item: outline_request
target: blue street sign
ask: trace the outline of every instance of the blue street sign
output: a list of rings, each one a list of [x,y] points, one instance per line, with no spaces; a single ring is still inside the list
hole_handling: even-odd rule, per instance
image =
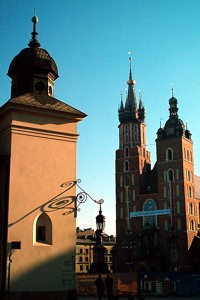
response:
[[[130,218],[135,217],[153,216],[158,215],[166,215],[171,213],[171,210],[169,209],[164,209],[162,210],[146,211],[130,212]]]

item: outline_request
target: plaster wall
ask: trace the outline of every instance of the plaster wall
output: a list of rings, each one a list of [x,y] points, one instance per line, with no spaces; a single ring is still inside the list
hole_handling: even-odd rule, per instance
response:
[[[9,133],[7,137],[3,139],[4,149],[9,141],[11,159],[10,160],[9,202],[8,227],[8,249],[11,242],[16,241],[21,242],[21,249],[12,250],[10,269],[10,290],[15,291],[34,291],[66,290],[74,287],[74,263],[76,236],[76,224],[74,213],[69,213],[74,207],[74,198],[76,194],[76,190],[72,183],[72,188],[63,183],[76,180],[76,144],[78,136],[76,130],[76,121],[50,114],[23,112],[16,111],[12,113],[12,121],[10,122]],[[36,233],[35,226],[38,216],[44,212],[48,215],[52,223],[52,245],[44,244],[36,242],[35,237]]]

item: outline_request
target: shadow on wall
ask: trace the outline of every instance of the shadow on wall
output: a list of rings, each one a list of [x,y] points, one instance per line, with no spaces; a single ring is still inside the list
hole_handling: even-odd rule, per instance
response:
[[[52,212],[63,209],[66,210],[63,214],[63,215],[67,215],[73,213],[75,214],[75,218],[76,216],[76,209],[77,211],[76,205],[73,204],[76,202],[76,196],[63,195],[78,183],[76,182],[78,181],[70,181],[63,183],[61,186],[61,188],[65,188],[65,190],[60,193],[52,198],[42,205],[34,209],[14,222],[9,224],[8,227],[10,227],[16,224],[30,215],[35,211],[37,211],[39,208],[41,212]]]

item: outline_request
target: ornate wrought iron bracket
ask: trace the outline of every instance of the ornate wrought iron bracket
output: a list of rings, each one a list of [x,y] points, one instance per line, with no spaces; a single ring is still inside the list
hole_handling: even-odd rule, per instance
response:
[[[81,183],[81,179],[77,179],[76,182],[76,186],[82,191],[78,193],[76,197],[76,211],[80,211],[80,207],[79,206],[83,203],[85,203],[88,198],[94,202],[95,203],[100,205],[104,203],[104,200],[102,199],[96,200],[90,195],[81,187],[80,186],[79,184]]]

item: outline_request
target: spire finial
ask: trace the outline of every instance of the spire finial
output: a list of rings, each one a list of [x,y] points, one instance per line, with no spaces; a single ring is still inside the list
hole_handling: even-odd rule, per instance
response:
[[[171,83],[172,96],[173,98],[174,96],[174,92],[173,83]]]
[[[130,75],[132,75],[132,61],[131,52],[130,51],[128,52],[129,56],[130,68]]]
[[[31,20],[32,20],[33,24],[33,32],[31,33],[32,37],[28,45],[29,45],[30,48],[39,47],[40,47],[40,44],[38,40],[37,39],[38,32],[37,34],[36,30],[36,25],[38,22],[38,18],[35,14],[35,8],[34,10],[34,15]]]
[[[160,118],[160,127],[161,129],[161,124],[162,118]]]

